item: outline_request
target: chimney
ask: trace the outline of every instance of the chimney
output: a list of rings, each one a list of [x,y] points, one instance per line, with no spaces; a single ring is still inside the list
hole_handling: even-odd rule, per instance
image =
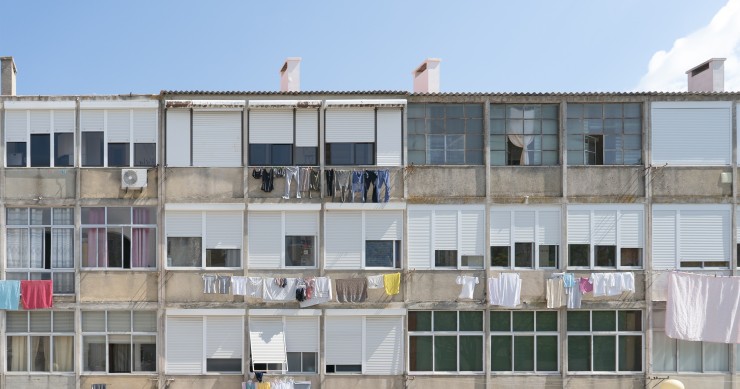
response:
[[[8,95],[12,96],[16,95],[16,74],[17,72],[13,57],[0,57],[0,95]]]
[[[435,58],[427,58],[413,73],[414,77],[413,86],[413,93],[440,93],[440,70],[439,70],[441,59]]]
[[[301,57],[287,57],[280,71],[280,91],[285,92],[296,92],[300,91],[300,67]]]
[[[724,92],[724,62],[727,58],[713,58],[687,71],[688,79],[688,92]]]

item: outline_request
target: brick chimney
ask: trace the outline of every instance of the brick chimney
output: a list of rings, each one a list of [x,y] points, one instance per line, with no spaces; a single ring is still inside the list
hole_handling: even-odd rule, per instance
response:
[[[414,78],[413,83],[413,93],[440,93],[440,65],[441,59],[435,58],[427,58],[413,73]]]
[[[727,58],[713,58],[687,71],[688,79],[688,92],[724,92],[724,63]]]
[[[0,57],[0,95],[8,95],[12,96],[16,95],[16,76],[17,70],[14,62],[13,57]]]
[[[284,92],[291,91],[300,91],[300,69],[301,57],[288,57],[280,70],[280,91]]]

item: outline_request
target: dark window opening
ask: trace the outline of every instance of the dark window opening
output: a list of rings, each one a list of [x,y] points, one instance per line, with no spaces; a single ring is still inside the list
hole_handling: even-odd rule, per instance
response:
[[[95,166],[99,167],[103,166],[104,152],[104,148],[103,144],[104,136],[104,132],[82,132],[81,139],[81,148],[82,166]]]
[[[595,256],[596,261],[595,265],[605,267],[616,267],[616,246],[595,246]]]
[[[134,146],[134,166],[141,167],[150,167],[156,165],[156,144],[152,143],[136,143]]]
[[[375,165],[375,143],[326,143],[326,161],[327,165]]]
[[[313,236],[285,236],[285,251],[286,249],[285,262],[285,266],[303,266],[308,267],[315,266],[315,241]]]
[[[534,252],[533,248],[535,243],[527,242],[523,243],[518,241],[515,245],[515,267],[532,267],[533,265]]]
[[[585,135],[584,140],[586,163],[588,165],[603,165],[604,161],[603,150],[603,135]]]
[[[457,250],[435,250],[435,267],[457,267]]]
[[[129,149],[129,143],[108,143],[108,166],[113,167],[126,167],[130,166],[129,158],[130,154]]]
[[[51,167],[50,146],[50,134],[31,134],[31,167]]]
[[[510,246],[491,246],[490,250],[491,256],[491,266],[496,267],[510,267],[509,256]]]
[[[290,144],[249,144],[249,166],[293,166],[293,161],[292,157],[293,151],[293,146]]]
[[[54,165],[57,167],[70,167],[74,165],[74,133],[54,133]]]
[[[7,142],[7,167],[26,167],[26,142]]]
[[[576,266],[585,267],[589,266],[590,258],[590,245],[586,244],[569,244],[568,249],[568,266]]]

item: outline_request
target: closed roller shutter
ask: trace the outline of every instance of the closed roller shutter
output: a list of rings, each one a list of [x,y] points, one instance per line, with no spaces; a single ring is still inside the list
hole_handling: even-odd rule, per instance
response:
[[[283,248],[282,216],[280,212],[248,212],[248,236],[249,240],[248,249],[249,253],[248,258],[249,267],[257,269],[273,269],[281,267],[281,255]]]
[[[252,359],[252,364],[269,363],[287,363],[285,336],[282,317],[249,317],[249,323],[250,345],[251,345]]]
[[[730,213],[725,210],[680,210],[679,239],[680,261],[730,261],[729,251],[730,227]]]
[[[81,131],[97,131],[97,132],[105,130],[105,110],[84,110],[84,109],[80,111],[81,120],[80,118],[80,125]]]
[[[460,211],[460,225],[461,231],[460,238],[461,244],[460,251],[460,255],[483,255],[484,249],[484,215],[483,211],[466,211]]]
[[[193,112],[192,162],[193,166],[206,167],[239,167],[242,163],[241,112],[197,112]]]
[[[593,212],[593,224],[592,228],[593,234],[593,244],[598,245],[616,245],[617,211],[605,211],[599,210]]]
[[[514,242],[534,242],[535,234],[535,211],[514,211]]]
[[[561,232],[560,228],[561,224],[560,213],[559,211],[538,211],[538,218],[537,233],[538,243],[542,245],[559,245],[561,238]]]
[[[28,142],[28,112],[24,110],[6,110],[5,115],[5,134],[6,142]]]
[[[434,242],[434,250],[458,250],[457,243],[457,223],[458,211],[435,211],[434,216],[433,228]]]
[[[319,323],[317,317],[285,317],[286,348],[288,352],[319,352]]]
[[[568,244],[590,244],[590,211],[572,210],[568,210],[567,222],[568,222],[567,228],[568,240]]]
[[[166,340],[166,372],[169,374],[199,374],[203,372],[203,319],[200,317],[167,317]]]
[[[122,143],[130,142],[131,136],[131,110],[107,110],[107,142]]]
[[[229,359],[241,358],[243,353],[243,336],[244,332],[243,325],[243,319],[241,316],[235,317],[226,317],[210,316],[206,318],[206,358]]]
[[[45,133],[51,133],[51,110],[30,110],[30,133],[40,134]]]
[[[318,116],[318,110],[314,109],[296,109],[295,138],[295,147],[318,147],[319,132],[318,125],[319,121]]]
[[[174,167],[183,167],[191,165],[191,116],[190,111],[180,110],[168,110],[166,114],[166,147],[167,165]]]
[[[366,317],[365,334],[366,341],[365,354],[364,374],[375,375],[397,375],[402,374],[403,368],[403,354],[404,346],[402,317]]]
[[[621,211],[619,217],[619,245],[622,247],[643,247],[643,211]]]
[[[53,113],[53,132],[64,132],[66,133],[75,131],[75,110],[54,110]]]
[[[511,246],[511,211],[491,211],[490,216],[490,241],[491,246]]]
[[[374,108],[334,108],[326,110],[325,129],[326,143],[352,143],[375,142],[375,112]]]
[[[677,262],[676,258],[677,254],[676,250],[677,214],[676,210],[654,210],[652,220],[652,265],[653,269],[661,270],[666,269],[675,269]]]
[[[325,358],[326,365],[362,365],[362,316],[356,316],[354,317],[326,317],[325,322],[325,337],[326,341]]]
[[[407,244],[408,248],[408,265],[410,269],[431,269],[431,232],[432,212],[425,210],[410,210],[408,212],[408,240]]]
[[[150,110],[133,110],[133,134],[134,138],[133,141],[137,143],[156,143],[157,137],[157,111],[152,109]]]
[[[318,212],[285,212],[285,236],[318,236]]]
[[[401,240],[401,234],[403,229],[402,222],[402,211],[380,211],[376,212],[372,211],[365,212],[365,240]]]
[[[397,166],[401,165],[402,155],[402,109],[378,109],[377,114],[377,166]]]
[[[166,211],[165,220],[166,235],[169,237],[198,237],[202,236],[202,213],[197,211]]]
[[[325,214],[325,267],[328,269],[359,269],[361,266],[362,250],[364,245],[362,239],[362,218],[360,212],[345,212],[329,212]]]
[[[243,214],[240,212],[218,212],[210,211],[206,213],[206,248],[238,249],[242,247],[242,240]]]
[[[293,110],[253,109],[249,111],[249,143],[260,144],[293,144],[293,139],[294,123]]]

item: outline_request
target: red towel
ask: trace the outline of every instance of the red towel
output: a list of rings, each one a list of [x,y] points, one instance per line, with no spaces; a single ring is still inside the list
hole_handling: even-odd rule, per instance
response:
[[[51,308],[53,305],[53,286],[51,280],[21,280],[21,299],[24,309],[36,309]]]

